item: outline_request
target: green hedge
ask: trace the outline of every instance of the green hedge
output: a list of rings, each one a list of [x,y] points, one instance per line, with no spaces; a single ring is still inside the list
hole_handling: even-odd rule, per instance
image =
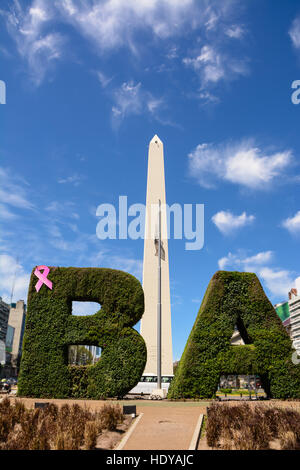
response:
[[[144,296],[140,281],[127,273],[111,269],[97,268],[71,268],[51,267],[48,277],[53,283],[53,291],[43,285],[38,293],[34,288],[38,279],[32,272],[28,296],[28,306],[18,387],[18,396],[63,398],[68,397],[97,399],[107,397],[122,396],[137,384],[143,372],[146,361],[146,347],[143,339],[132,327],[141,319],[144,309]],[[68,366],[68,346],[77,344],[94,345],[102,348],[101,358],[96,365],[83,367]],[[83,301],[98,302],[102,308],[92,316],[72,316],[72,301]]]
[[[256,275],[251,273],[244,273],[219,271],[213,277],[207,289],[198,314],[168,393],[168,398],[209,398],[215,395],[221,375],[232,374],[256,374],[260,375],[264,389],[269,397],[278,398],[300,398],[300,367],[292,364],[292,343],[272,305],[266,296]],[[245,346],[231,346],[230,341],[236,324],[245,342]]]

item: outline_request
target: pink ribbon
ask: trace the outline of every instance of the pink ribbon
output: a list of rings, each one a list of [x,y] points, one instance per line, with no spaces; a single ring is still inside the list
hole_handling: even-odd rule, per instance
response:
[[[38,277],[39,280],[35,286],[36,291],[39,292],[39,291],[43,284],[47,285],[48,288],[52,290],[52,283],[47,277],[50,271],[50,270],[47,266],[43,265],[36,267],[35,272],[34,270],[34,275]],[[41,271],[42,269],[43,273]]]

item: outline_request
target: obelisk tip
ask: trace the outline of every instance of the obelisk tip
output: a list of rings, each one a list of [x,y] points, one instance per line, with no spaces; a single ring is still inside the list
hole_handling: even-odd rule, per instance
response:
[[[157,144],[162,144],[162,142],[157,135],[155,135],[150,142],[150,144],[156,143]]]

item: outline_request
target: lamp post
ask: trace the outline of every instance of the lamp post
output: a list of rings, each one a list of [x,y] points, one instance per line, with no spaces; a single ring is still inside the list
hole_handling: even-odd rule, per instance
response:
[[[157,388],[161,390],[161,202],[159,199],[158,229],[158,294],[157,315]]]

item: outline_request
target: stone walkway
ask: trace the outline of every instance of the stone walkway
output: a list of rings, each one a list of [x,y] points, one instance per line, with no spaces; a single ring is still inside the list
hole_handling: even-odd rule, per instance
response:
[[[144,413],[127,441],[122,450],[188,450],[190,446],[200,414],[206,414],[206,406],[199,404],[190,407],[188,403],[181,404],[175,403],[170,406],[163,403],[153,403],[154,406],[137,406],[137,414]]]

